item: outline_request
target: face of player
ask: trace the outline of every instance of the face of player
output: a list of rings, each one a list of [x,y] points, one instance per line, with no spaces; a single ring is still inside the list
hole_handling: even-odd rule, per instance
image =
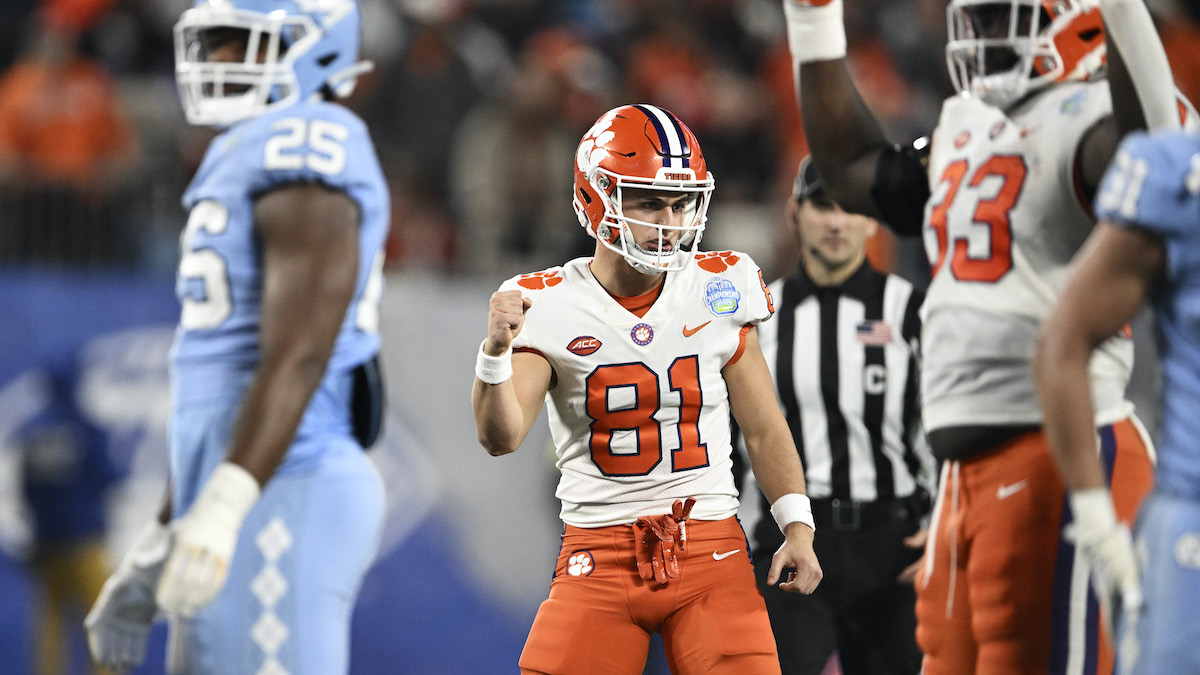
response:
[[[792,207],[792,219],[801,242],[806,266],[811,276],[818,282],[826,281],[832,276],[841,282],[840,274],[847,275],[856,269],[865,256],[865,245],[868,238],[875,233],[876,221],[865,216],[845,212],[836,204],[820,196],[816,196]]]
[[[216,63],[241,63],[245,61],[247,48],[250,38],[250,31],[241,28],[229,27],[220,27],[204,30],[200,35],[201,46],[206,61]],[[265,63],[268,55],[268,42],[265,37],[259,41],[257,63]]]
[[[623,188],[621,203],[622,214],[627,220],[636,245],[644,251],[657,255],[672,252],[678,244],[682,232],[679,228],[690,225],[695,216],[697,194],[632,188]]]

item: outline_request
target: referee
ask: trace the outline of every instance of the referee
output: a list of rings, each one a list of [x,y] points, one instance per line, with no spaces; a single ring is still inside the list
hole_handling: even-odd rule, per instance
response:
[[[803,463],[816,526],[814,548],[826,576],[812,596],[791,594],[765,584],[773,553],[784,540],[770,516],[759,519],[753,531],[752,559],[771,619],[784,675],[818,675],[836,650],[844,675],[916,674],[922,658],[915,641],[915,595],[912,581],[925,539],[923,527],[936,474],[919,422],[917,339],[922,292],[901,277],[879,273],[866,262],[865,243],[879,225],[868,217],[846,213],[824,193],[810,157],[800,164],[786,216],[802,247],[801,263],[796,273],[769,285],[777,306],[775,319],[759,325],[760,342],[775,381],[777,392]],[[743,490],[763,501],[759,490]],[[759,512],[770,513],[764,500]]]

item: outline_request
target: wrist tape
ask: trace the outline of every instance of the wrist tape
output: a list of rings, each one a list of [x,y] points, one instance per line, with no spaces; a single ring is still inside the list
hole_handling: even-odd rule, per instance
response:
[[[838,59],[846,56],[846,40],[843,19],[843,0],[831,0],[827,4],[815,5],[821,0],[812,3],[795,0],[784,0],[784,10],[789,48],[793,59],[801,63]]]
[[[485,339],[479,350],[475,370],[476,377],[481,381],[490,385],[499,384],[511,378],[513,374],[511,358],[513,351],[510,346],[502,355],[493,357],[484,352]]]
[[[797,493],[790,493],[782,496],[771,505],[770,510],[781,532],[785,532],[788,525],[794,522],[803,523],[815,531],[815,524],[811,509],[811,503],[808,496]]]

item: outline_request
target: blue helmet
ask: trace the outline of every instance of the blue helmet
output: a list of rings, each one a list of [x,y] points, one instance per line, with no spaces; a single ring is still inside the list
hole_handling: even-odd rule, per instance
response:
[[[223,126],[326,93],[335,97],[347,97],[353,90],[357,76],[369,69],[371,64],[359,61],[360,15],[356,0],[199,0],[192,8],[184,12],[175,27],[176,79],[187,119],[193,124]]]

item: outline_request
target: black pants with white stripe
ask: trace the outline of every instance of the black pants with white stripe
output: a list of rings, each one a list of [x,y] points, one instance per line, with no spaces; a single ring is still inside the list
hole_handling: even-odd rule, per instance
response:
[[[784,675],[819,675],[832,653],[838,653],[844,675],[914,675],[920,671],[922,655],[915,641],[915,593],[912,585],[896,581],[902,570],[920,557],[921,551],[904,546],[903,540],[920,528],[916,516],[853,530],[839,528],[830,523],[818,523],[813,546],[825,576],[811,597],[766,586],[766,578],[775,548],[760,547],[752,554],[757,580],[767,605]]]

